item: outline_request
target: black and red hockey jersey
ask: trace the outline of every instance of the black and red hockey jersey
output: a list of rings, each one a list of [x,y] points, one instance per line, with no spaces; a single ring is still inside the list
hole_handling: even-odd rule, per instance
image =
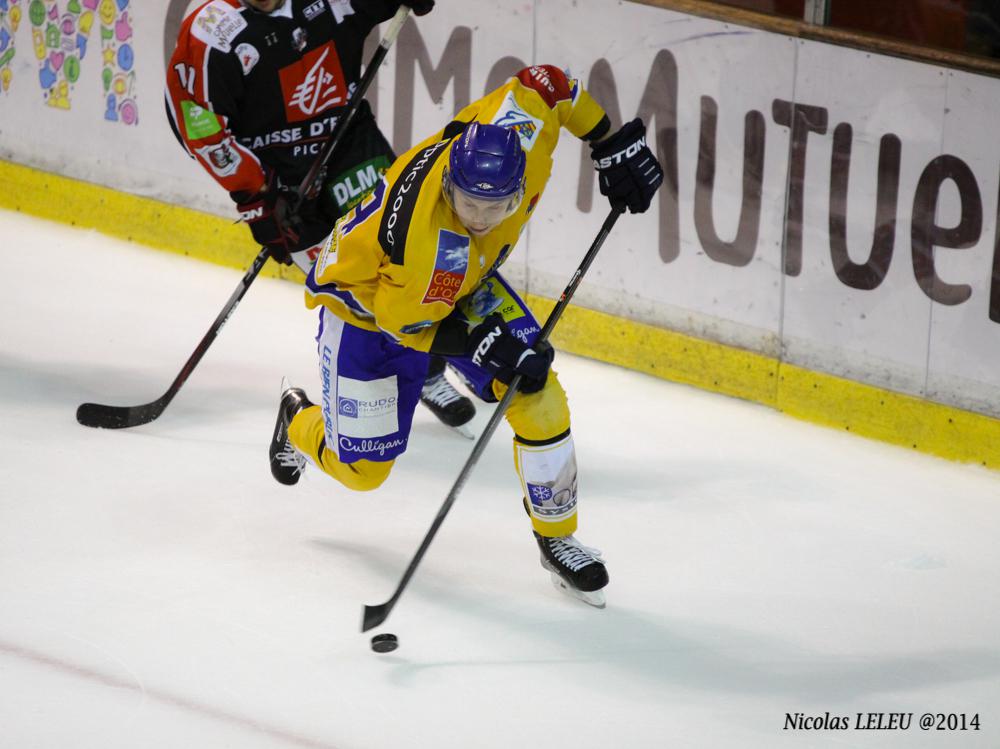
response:
[[[265,183],[264,165],[276,171],[286,185],[297,186],[315,160],[360,78],[364,39],[376,25],[390,18],[401,4],[396,0],[288,0],[270,15],[250,9],[237,0],[210,0],[189,14],[183,23],[167,71],[167,106],[173,128],[185,146],[222,187],[233,193],[257,193]],[[366,103],[359,112],[351,128],[378,128]]]

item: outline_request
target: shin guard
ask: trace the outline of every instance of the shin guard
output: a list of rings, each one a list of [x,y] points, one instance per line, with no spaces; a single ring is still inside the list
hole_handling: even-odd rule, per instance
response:
[[[520,478],[534,530],[541,536],[550,537],[566,536],[575,532],[577,525],[577,469],[572,436],[567,432],[545,443],[527,443],[518,438],[514,440],[515,465]]]

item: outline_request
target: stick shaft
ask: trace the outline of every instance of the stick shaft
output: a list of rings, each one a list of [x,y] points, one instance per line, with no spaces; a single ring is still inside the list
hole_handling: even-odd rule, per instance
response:
[[[366,94],[389,50],[405,22],[410,9],[407,5],[401,5],[391,20],[386,32],[365,71],[347,110],[339,119],[330,138],[325,145],[321,153],[299,185],[297,198],[292,213],[297,213],[306,196],[311,190],[315,181],[332,156],[357,113]]]

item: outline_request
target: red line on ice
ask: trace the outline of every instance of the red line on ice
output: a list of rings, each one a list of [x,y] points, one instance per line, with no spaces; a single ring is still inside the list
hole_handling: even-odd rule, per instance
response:
[[[148,688],[127,680],[35,651],[8,643],[0,640],[0,653],[26,661],[54,669],[63,673],[113,688],[126,690],[142,694],[148,699],[270,736],[288,743],[311,749],[337,749],[331,745],[263,724],[250,718],[207,705],[203,705],[168,692]]]

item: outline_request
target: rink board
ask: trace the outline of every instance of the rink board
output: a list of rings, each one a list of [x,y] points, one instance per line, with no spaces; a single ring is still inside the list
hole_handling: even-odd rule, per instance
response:
[[[951,459],[1000,469],[1000,421],[986,416],[799,367],[760,354],[573,305],[569,306],[551,338],[560,349],[718,393],[762,403],[795,417]],[[82,200],[91,207],[69,223],[166,250],[242,269],[254,247],[248,247],[240,229],[218,217],[149,200],[0,161],[0,181],[14,188],[0,202],[3,207],[62,221],[66,214],[52,206],[66,206]],[[556,302],[530,293],[527,300],[540,318],[550,313]],[[192,252],[205,245],[190,238],[208,235],[220,238],[212,255]],[[263,274],[298,279],[296,269],[266,265]],[[170,219],[172,232],[162,231],[163,219]]]
[[[472,0],[406,24],[370,95],[381,125],[399,152],[525,63],[550,62],[569,68],[619,122],[641,114],[668,174],[667,185],[647,214],[622,218],[583,285],[557,337],[565,348],[633,368],[775,406],[786,412],[942,455],[994,465],[1000,400],[1000,276],[996,246],[1000,145],[989,137],[1000,106],[1000,83],[991,78],[627,2],[615,3],[612,35],[604,0],[539,0],[511,7]],[[33,36],[35,18],[0,15],[10,41],[0,66],[0,185],[0,204],[244,269],[257,252],[225,194],[178,146],[162,114],[162,88],[169,48],[187,0],[172,0],[163,8],[102,5],[106,15],[72,29],[90,48],[74,67],[68,64],[68,37]],[[559,294],[606,212],[585,147],[567,136],[560,144],[551,183],[506,272],[541,307]]]

